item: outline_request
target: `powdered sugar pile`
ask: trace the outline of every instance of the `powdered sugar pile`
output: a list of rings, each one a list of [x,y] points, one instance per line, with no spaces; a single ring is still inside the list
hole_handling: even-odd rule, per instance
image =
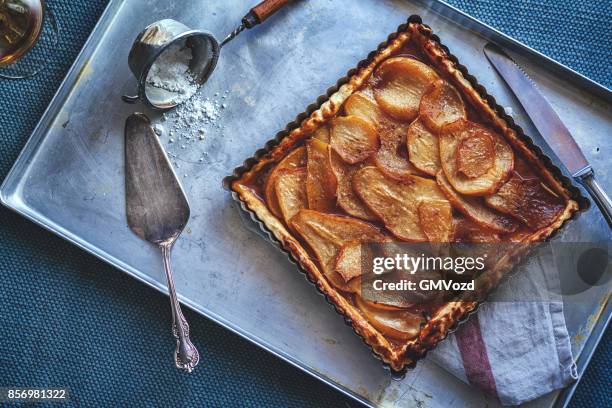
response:
[[[166,146],[167,152],[176,169],[181,168],[181,164],[193,164],[206,163],[207,154],[205,150],[207,135],[213,134],[217,137],[222,136],[223,128],[220,120],[226,105],[225,101],[229,95],[229,89],[222,93],[217,92],[212,96],[204,96],[202,92],[198,92],[199,87],[195,84],[189,70],[189,64],[193,56],[190,48],[178,44],[169,46],[156,60],[149,72],[146,85],[176,93],[176,97],[173,101],[178,104],[175,108],[165,113],[154,121],[153,125],[155,132]]]
[[[178,140],[190,140],[196,138],[202,138],[201,136],[207,133],[207,130],[214,127],[220,129],[218,121],[225,106],[226,105],[219,100],[227,97],[227,93],[219,98],[214,98],[204,97],[197,95],[171,111],[166,113],[162,116],[161,120],[168,132],[169,142],[172,143]]]
[[[191,49],[179,44],[173,44],[163,51],[150,68],[146,81],[148,86],[165,90],[177,94],[172,99],[172,103],[181,103],[187,100],[197,92],[198,88],[189,71],[189,64],[193,57]]]
[[[172,110],[165,113],[154,123],[154,129],[166,146],[168,154],[176,169],[180,169],[182,163],[192,164],[197,163],[206,163],[207,154],[204,149],[208,135],[213,134],[217,137],[224,132],[221,122],[222,115],[226,107],[226,101],[229,95],[229,90],[222,93],[216,93],[211,97],[203,96],[203,92],[197,93],[192,97]]]

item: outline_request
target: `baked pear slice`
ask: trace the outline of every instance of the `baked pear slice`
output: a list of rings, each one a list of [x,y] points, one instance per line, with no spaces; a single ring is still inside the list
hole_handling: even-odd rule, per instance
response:
[[[367,256],[372,252],[363,254],[367,249],[362,248],[362,243],[359,241],[350,241],[343,244],[340,249],[336,258],[334,266],[334,270],[341,275],[345,282],[349,282],[350,280],[363,274],[363,269],[362,256]]]
[[[324,125],[323,125],[313,132],[312,138],[315,139],[321,140],[322,142],[329,143],[330,139],[330,130],[328,126]]]
[[[376,101],[371,97],[363,93],[358,92],[350,96],[345,103],[344,108],[345,114],[357,116],[370,122],[376,129],[379,135],[380,145],[374,157],[374,162],[383,172],[391,177],[397,178],[401,178],[409,174],[417,173],[419,171],[409,163],[405,148],[406,144],[406,124],[395,120],[382,112]]]
[[[340,274],[347,283],[357,277],[364,275],[371,274],[374,262],[373,260],[380,251],[380,244],[391,242],[390,239],[386,241],[349,241],[343,244],[340,249],[334,264],[334,270]]]
[[[465,106],[461,97],[457,90],[445,80],[440,79],[434,82],[423,96],[420,103],[419,114],[425,125],[434,132],[439,133],[442,127],[455,121],[461,119],[466,119],[467,117]]]
[[[461,119],[443,127],[439,136],[439,146],[441,166],[448,180],[455,190],[464,195],[477,196],[489,195],[495,193],[499,188],[509,177],[514,165],[514,153],[504,138],[492,130],[468,120]]]
[[[355,296],[355,303],[357,307],[369,323],[384,334],[394,339],[407,341],[416,338],[420,332],[421,324],[425,324],[425,320],[422,314],[407,310],[396,310],[379,308],[373,307],[370,303],[365,301],[359,296]]]
[[[283,218],[288,225],[292,217],[302,208],[308,208],[308,204],[306,194],[306,184],[307,172],[304,167],[293,169],[284,169],[277,175],[275,183],[275,192],[277,201]]]
[[[452,206],[479,225],[490,230],[501,233],[510,233],[515,231],[518,226],[511,218],[493,211],[481,202],[482,198],[474,197],[466,197],[459,194],[453,187],[445,175],[444,171],[439,171],[436,178],[438,185]]]
[[[293,169],[306,166],[307,157],[306,152],[306,148],[302,146],[292,151],[279,162],[268,174],[264,187],[264,198],[269,209],[278,218],[282,218],[282,214],[276,197],[275,188],[276,177],[284,170],[289,169]]]
[[[413,58],[401,57],[394,57],[386,60],[377,68],[374,74],[374,95],[377,102],[383,111],[396,119],[403,121],[413,121],[418,114],[419,107],[422,97],[433,82],[439,78],[435,71],[425,64]]]
[[[366,282],[374,278],[379,277],[379,275],[373,274],[374,262],[374,258],[379,257],[390,257],[388,249],[394,242],[389,238],[383,241],[348,241],[342,245],[335,261],[334,270],[340,274],[346,282],[358,277],[363,277]],[[356,290],[356,293],[361,293],[361,287]],[[361,280],[358,282],[354,281],[355,284],[361,285]],[[387,305],[391,308],[397,308],[397,306]]]
[[[328,157],[328,144],[318,139],[313,138],[307,141],[306,145],[307,153],[307,168],[306,189],[308,206],[307,208],[319,211],[332,212],[336,209],[336,192],[337,186],[336,177],[333,172]]]
[[[487,173],[495,164],[495,146],[493,138],[490,134],[483,132],[478,132],[472,136],[459,141],[456,152],[456,166],[459,173],[471,178],[477,178]]]
[[[499,233],[489,229],[485,228],[466,217],[462,216],[453,217],[453,226],[452,241],[456,243],[494,243],[501,242],[502,239]]]
[[[414,308],[415,304],[427,301],[416,291],[402,291],[376,290],[375,287],[379,287],[376,281],[380,281],[388,283],[398,283],[400,279],[407,278],[414,281],[415,275],[405,274],[400,274],[396,271],[392,271],[381,275],[370,273],[359,277],[351,281],[351,285],[356,286],[355,294],[360,297],[362,301],[372,309],[383,310],[391,310],[396,311]]]
[[[370,122],[357,116],[352,115],[348,116],[335,118],[332,123],[330,135],[330,145],[340,156],[344,161],[350,164],[354,164],[365,160],[376,152],[379,146],[379,139],[375,128]]]
[[[374,158],[374,164],[385,174],[390,177],[397,179],[401,179],[410,175],[422,173],[408,160],[408,154],[406,144],[408,124],[398,122],[393,124],[386,124],[379,127],[380,147]]]
[[[411,163],[419,170],[426,174],[433,176],[441,169],[439,149],[439,142],[438,137],[429,130],[424,124],[420,116],[409,127],[407,133],[407,142],[408,156]]]
[[[493,195],[486,197],[485,201],[487,205],[502,213],[510,215],[520,221],[531,230],[538,230],[551,224],[565,207],[562,199],[556,195],[542,183],[539,178],[527,178],[528,176],[521,175],[518,171],[514,171],[512,177]]]
[[[358,197],[353,188],[352,181],[353,176],[359,169],[363,167],[363,163],[352,165],[345,163],[331,147],[328,150],[329,163],[337,181],[337,188],[336,192],[337,204],[343,211],[352,216],[369,221],[375,221],[379,219],[373,212],[366,207],[362,200]]]
[[[344,110],[345,114],[359,117],[367,121],[376,128],[384,117],[375,100],[362,93],[358,92],[351,95],[344,103]]]
[[[421,201],[437,200],[446,201],[445,197],[438,187],[435,181],[412,175],[406,177],[401,181],[386,177],[377,167],[369,166],[357,171],[353,178],[353,187],[360,198],[383,222],[389,231],[399,239],[411,242],[424,242],[429,240],[423,231],[419,220],[418,207]]]
[[[448,200],[424,200],[419,203],[418,208],[419,223],[424,234],[430,243],[445,243],[449,242],[452,235],[453,223],[452,207]]]
[[[353,241],[364,242],[381,241],[385,239],[384,234],[371,224],[349,217],[324,213],[312,210],[302,209],[290,221],[291,226],[308,245],[315,255],[324,274],[334,286],[343,291],[351,292],[355,290],[355,286],[347,285],[342,276],[334,270],[336,259],[343,244]]]

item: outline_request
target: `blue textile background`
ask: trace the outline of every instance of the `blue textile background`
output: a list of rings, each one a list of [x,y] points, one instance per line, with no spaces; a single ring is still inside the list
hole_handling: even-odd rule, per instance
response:
[[[0,386],[69,386],[74,406],[277,406],[294,407],[317,406],[358,406],[335,391],[233,334],[190,312],[186,313],[202,355],[202,362],[194,374],[185,376],[174,369],[169,355],[174,345],[167,328],[170,318],[167,298],[2,207],[0,213]],[[612,9],[610,1],[534,0],[446,0],[458,7],[607,86],[612,84],[610,56],[612,52]],[[35,60],[47,62],[47,70],[37,78],[26,81],[0,81],[0,179],[4,178],[104,8],[107,0],[48,0],[61,22],[63,39],[56,52],[33,56]],[[577,392],[572,407],[610,406],[610,369],[612,339],[608,330]]]

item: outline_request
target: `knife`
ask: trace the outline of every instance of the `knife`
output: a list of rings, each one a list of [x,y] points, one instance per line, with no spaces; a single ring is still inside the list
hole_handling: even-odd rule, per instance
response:
[[[599,208],[611,229],[612,229],[612,202],[606,193],[596,181],[593,169],[570,133],[556,113],[531,79],[507,54],[496,45],[489,43],[484,48],[484,54],[518,99],[535,126],[547,143],[571,174],[574,179],[582,184],[592,197]]]

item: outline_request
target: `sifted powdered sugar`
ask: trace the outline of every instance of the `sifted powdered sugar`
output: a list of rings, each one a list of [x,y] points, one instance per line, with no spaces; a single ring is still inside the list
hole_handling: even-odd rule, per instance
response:
[[[154,62],[149,71],[146,82],[150,86],[178,94],[172,100],[173,103],[181,103],[187,100],[197,92],[198,88],[189,71],[189,64],[193,57],[191,49],[178,44],[173,44],[166,48],[162,53]]]
[[[221,94],[217,92],[213,97],[204,97],[201,93],[197,93],[174,109],[163,114],[156,122],[154,126],[162,127],[168,155],[177,169],[181,167],[181,163],[188,164],[194,164],[199,163],[204,164],[208,162],[208,156],[205,150],[207,135],[218,135],[224,133],[221,119],[223,111],[226,107],[225,101],[229,94],[229,89]]]
[[[191,49],[179,44],[173,44],[166,49],[156,60],[152,66],[147,77],[147,86],[171,92],[177,95],[172,99],[177,105],[174,109],[165,113],[155,121],[154,126],[155,133],[165,141],[168,155],[177,169],[181,167],[181,162],[188,165],[201,163],[205,164],[208,160],[208,155],[205,150],[207,135],[218,135],[223,133],[220,119],[221,113],[226,107],[225,101],[229,94],[229,89],[221,95],[218,91],[213,97],[205,97],[197,92],[199,88],[194,82],[189,69],[189,64],[193,57]]]

